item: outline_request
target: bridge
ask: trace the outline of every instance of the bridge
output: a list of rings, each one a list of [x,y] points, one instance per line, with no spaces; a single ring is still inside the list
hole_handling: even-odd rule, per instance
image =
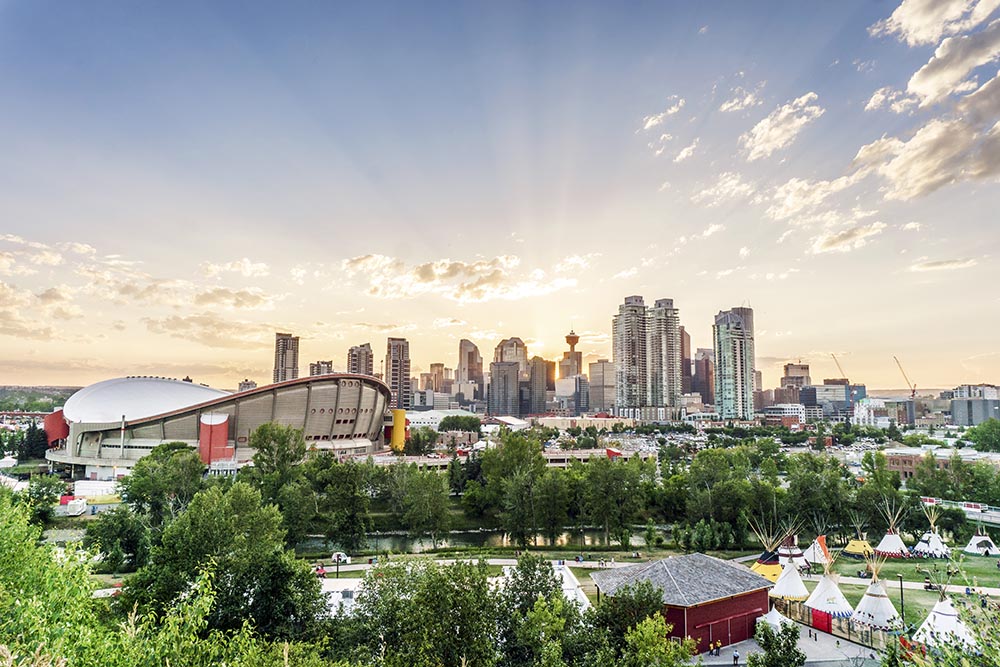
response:
[[[926,505],[932,505],[947,508],[959,509],[965,512],[967,518],[971,521],[993,527],[1000,527],[1000,507],[996,507],[981,503],[947,500],[929,497],[921,497],[921,501]]]

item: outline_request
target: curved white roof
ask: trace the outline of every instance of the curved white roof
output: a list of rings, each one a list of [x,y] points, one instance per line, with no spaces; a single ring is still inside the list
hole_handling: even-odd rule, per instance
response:
[[[229,395],[227,392],[184,381],[154,377],[127,377],[102,381],[84,388],[72,395],[67,401],[63,409],[64,417],[71,422],[96,423],[119,422],[124,414],[126,420],[133,420],[176,410]]]

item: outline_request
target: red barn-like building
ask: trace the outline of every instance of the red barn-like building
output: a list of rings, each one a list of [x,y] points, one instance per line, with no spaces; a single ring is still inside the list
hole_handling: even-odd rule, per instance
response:
[[[672,628],[670,635],[677,638],[690,637],[696,641],[698,653],[707,651],[710,644],[720,641],[725,646],[749,639],[754,635],[756,619],[769,611],[768,591],[774,584],[743,565],[696,553],[657,561],[595,572],[592,576],[601,594],[613,596],[621,587],[645,581],[662,590],[663,602],[663,615]]]

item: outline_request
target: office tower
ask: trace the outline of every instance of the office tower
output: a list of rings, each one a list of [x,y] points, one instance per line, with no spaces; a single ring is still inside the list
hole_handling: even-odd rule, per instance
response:
[[[692,391],[701,395],[703,405],[715,405],[715,379],[714,350],[705,348],[698,348],[695,355],[694,366],[694,372],[692,378]]]
[[[811,385],[810,369],[809,364],[797,363],[789,363],[784,365],[784,374],[779,384],[783,388],[794,387],[799,388]]]
[[[432,363],[430,366],[430,373],[432,380],[432,389],[436,392],[443,392],[443,389],[445,377],[445,368],[443,363]]]
[[[692,392],[692,370],[691,341],[690,336],[684,326],[680,326],[681,368],[681,394],[688,394]]]
[[[297,379],[299,375],[298,362],[299,338],[289,333],[276,333],[273,379],[274,384],[288,380]]]
[[[238,392],[242,392],[249,391],[253,389],[256,389],[258,385],[254,380],[245,379],[239,383]]]
[[[412,394],[415,384],[410,376],[410,358],[408,341],[404,338],[389,337],[387,341],[387,349],[385,361],[385,380],[391,391],[392,395],[390,407],[398,409],[407,409],[411,407]]]
[[[549,363],[543,358],[539,356],[534,356],[529,363],[528,400],[527,413],[537,415],[546,413],[547,382],[549,370]]]
[[[606,412],[614,409],[615,401],[615,368],[613,363],[606,359],[601,359],[589,365],[589,409],[596,412]]]
[[[513,362],[518,363],[520,376],[523,379],[527,380],[529,375],[528,366],[528,358],[526,346],[520,338],[512,337],[501,341],[495,349],[494,358],[494,362]]]
[[[359,346],[353,346],[348,350],[347,368],[347,372],[354,374],[373,375],[373,352],[370,343],[365,343]]]
[[[615,379],[616,395],[615,402],[616,410],[625,410],[643,407],[645,403],[647,385],[646,330],[646,308],[641,296],[634,295],[626,297],[612,323],[613,345],[613,361],[615,369]]]
[[[325,360],[327,361],[320,360],[309,364],[309,376],[317,376],[331,374],[334,372],[332,360]]]
[[[755,379],[753,310],[749,308],[734,308],[727,311],[721,311],[715,318],[713,329],[713,337],[715,350],[715,390],[716,410],[722,419],[751,420],[754,414],[753,397]]]
[[[674,306],[672,299],[658,299],[646,313],[647,350],[646,355],[648,369],[647,374],[647,405],[654,407],[681,407],[681,350],[679,324],[679,311]]]
[[[419,381],[417,387],[417,391],[433,391],[433,375],[430,373],[421,373],[419,376]]]
[[[483,360],[478,348],[475,344],[466,339],[462,339],[459,344],[459,362],[456,371],[456,383],[462,385],[475,384],[475,395],[464,396],[468,400],[483,397],[485,387],[483,373]]]
[[[490,363],[490,381],[488,395],[488,411],[491,415],[500,416],[519,416],[520,398],[519,386],[520,380],[520,365],[515,361],[503,361]]]
[[[569,351],[563,353],[563,358],[559,362],[559,378],[570,378],[583,373],[582,353],[575,350],[575,347],[578,342],[580,337],[573,330],[564,338],[569,346]]]

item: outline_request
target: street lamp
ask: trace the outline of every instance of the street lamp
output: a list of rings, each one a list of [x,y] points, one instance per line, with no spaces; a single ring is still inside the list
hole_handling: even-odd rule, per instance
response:
[[[900,590],[901,612],[901,619],[905,629],[905,603],[903,595],[903,573],[896,573],[899,580]]]

